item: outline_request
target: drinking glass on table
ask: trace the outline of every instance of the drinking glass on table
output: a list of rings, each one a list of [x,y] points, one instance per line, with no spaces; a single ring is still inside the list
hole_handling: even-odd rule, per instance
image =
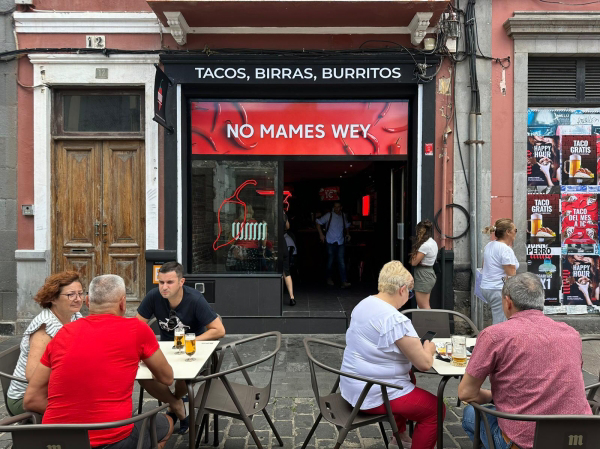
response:
[[[466,336],[452,336],[452,361],[451,363],[453,366],[462,367],[466,366],[467,362],[466,343]]]
[[[196,337],[194,333],[187,333],[189,334],[185,334],[185,352],[188,357],[185,361],[191,361],[195,360],[192,356],[195,354],[196,350],[196,341],[195,339]]]
[[[182,354],[182,350],[184,347],[185,330],[182,328],[176,328],[174,332],[174,348],[178,350],[176,354]]]

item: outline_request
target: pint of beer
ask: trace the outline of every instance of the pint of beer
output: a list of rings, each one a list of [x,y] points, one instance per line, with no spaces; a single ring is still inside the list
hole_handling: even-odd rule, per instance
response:
[[[466,336],[452,336],[452,361],[451,363],[453,366],[462,367],[466,366],[467,362],[466,343]]]
[[[536,213],[532,214],[531,215],[531,232],[532,236],[535,236],[542,226],[542,214]]]
[[[569,159],[569,161],[564,161],[565,165],[569,163],[569,168],[567,171],[566,167],[563,167],[565,173],[568,173],[569,177],[574,177],[577,172],[581,167],[581,155],[576,154],[572,154]]]
[[[176,328],[174,332],[174,341],[175,347],[178,351],[179,355],[181,352],[184,347],[184,342],[185,332],[183,328]]]
[[[195,339],[196,337],[194,333],[187,333],[189,334],[185,334],[185,352],[188,357],[187,361],[189,361],[196,360],[191,357],[195,354],[196,350],[196,341]]]

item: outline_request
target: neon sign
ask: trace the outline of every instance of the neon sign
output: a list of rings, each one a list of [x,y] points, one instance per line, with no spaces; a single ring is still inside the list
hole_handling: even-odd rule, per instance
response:
[[[265,222],[261,223],[247,223],[247,204],[239,198],[241,191],[248,185],[257,185],[257,181],[252,179],[244,182],[236,189],[233,195],[223,201],[219,208],[217,217],[218,221],[218,234],[212,246],[214,251],[231,244],[237,240],[265,240],[267,233],[267,225]],[[244,208],[243,219],[242,223],[238,222],[232,224],[232,238],[225,243],[219,245],[218,242],[222,235],[221,211],[226,204],[235,204],[240,205]],[[286,190],[284,193],[284,198],[283,202],[285,211],[289,210],[289,204],[288,200],[292,196],[291,192]],[[275,190],[256,190],[257,194],[265,196],[274,196]]]

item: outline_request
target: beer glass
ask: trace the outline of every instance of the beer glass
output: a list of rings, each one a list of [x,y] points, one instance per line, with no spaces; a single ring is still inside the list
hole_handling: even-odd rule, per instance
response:
[[[581,156],[577,154],[572,154],[569,159],[569,161],[565,161],[563,165],[563,169],[569,176],[570,177],[574,177],[577,172],[581,167]],[[566,169],[568,163],[568,170]]]
[[[195,354],[196,350],[196,341],[195,339],[196,337],[194,333],[187,333],[189,334],[185,334],[185,352],[188,357],[185,361],[191,361],[195,360],[192,356]]]
[[[177,354],[182,354],[182,349],[184,348],[184,344],[185,330],[182,328],[176,328],[174,332],[174,344],[175,344],[174,348],[178,349]]]
[[[462,367],[466,366],[467,362],[466,343],[466,336],[452,336],[452,361],[451,363],[453,366]]]
[[[532,236],[535,236],[542,227],[542,222],[543,218],[541,214],[537,213],[532,213],[531,216],[530,220],[531,224],[531,228],[530,232]]]

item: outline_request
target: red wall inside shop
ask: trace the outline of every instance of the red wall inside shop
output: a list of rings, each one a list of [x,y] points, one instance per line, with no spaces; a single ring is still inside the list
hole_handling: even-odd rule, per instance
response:
[[[492,140],[492,154],[491,223],[500,218],[513,217],[513,170],[506,168],[513,166],[514,89],[514,73],[512,65],[506,71],[506,95],[502,94],[499,85],[502,78],[502,67],[496,63],[492,63],[492,128],[491,132]],[[600,4],[580,6],[570,6],[566,4],[558,4],[542,3],[538,0],[504,0],[492,2],[492,56],[501,58],[509,55],[514,62],[514,41],[506,33],[504,26],[505,21],[513,16],[513,11],[595,11],[600,9]]]

